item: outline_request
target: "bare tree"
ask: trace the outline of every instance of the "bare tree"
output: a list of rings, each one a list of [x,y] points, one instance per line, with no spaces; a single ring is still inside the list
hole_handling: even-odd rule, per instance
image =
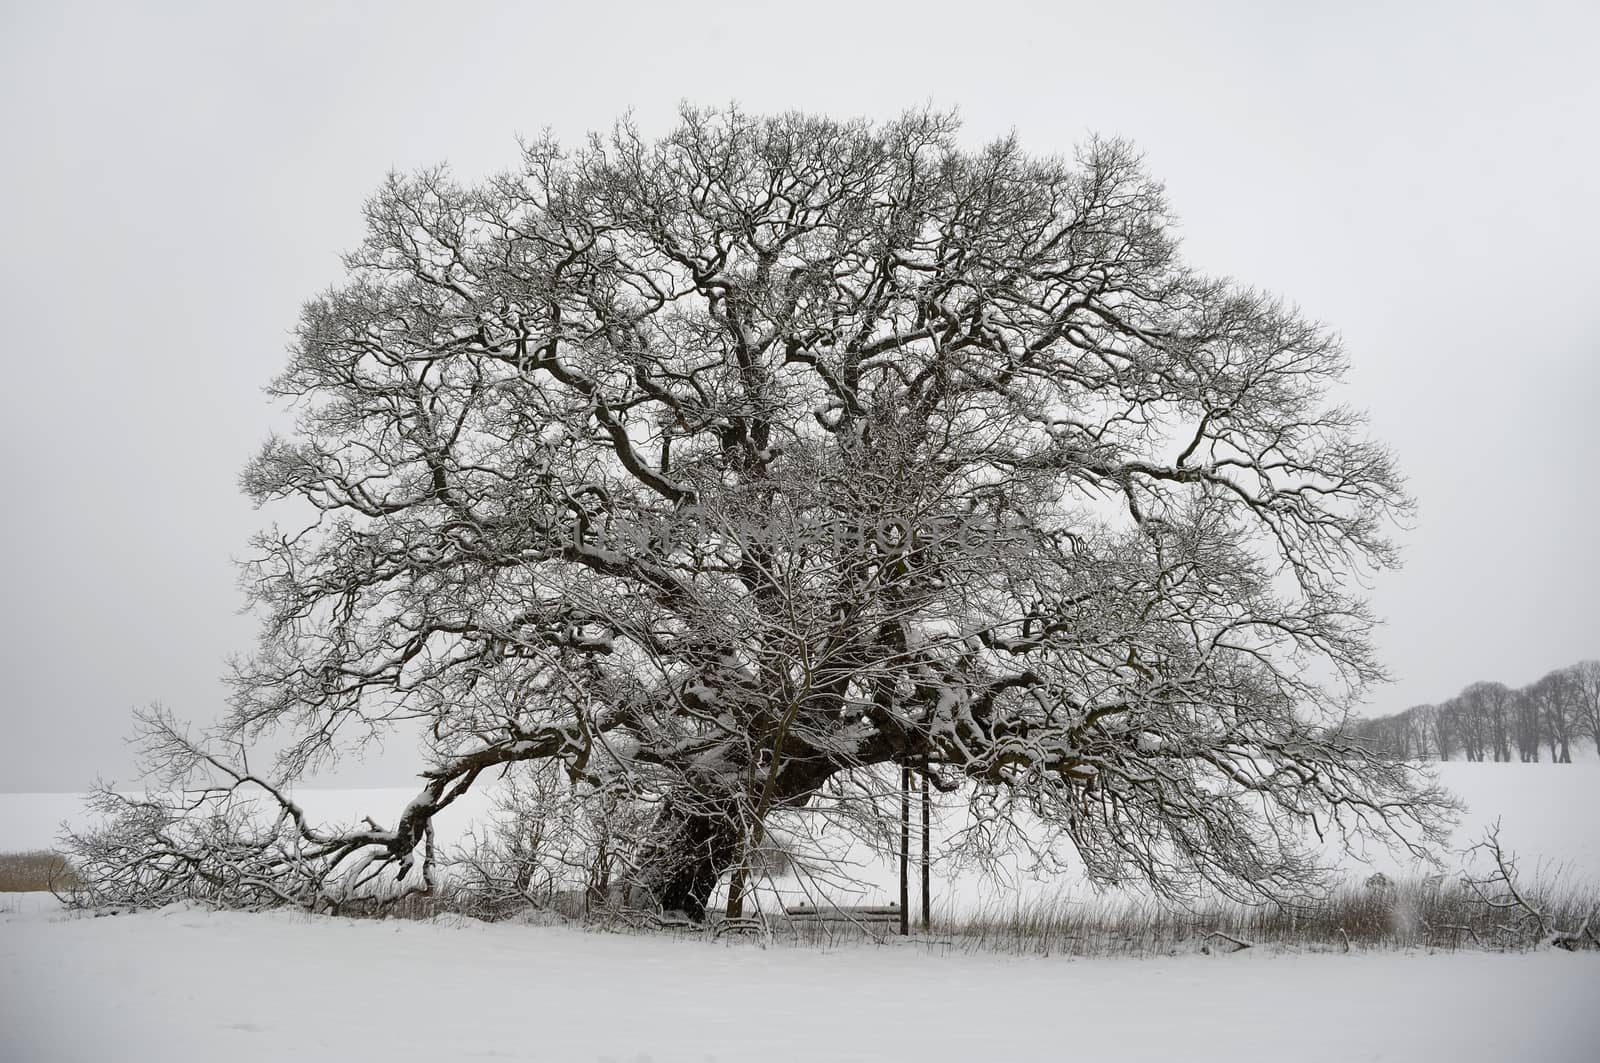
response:
[[[1581,728],[1587,731],[1594,742],[1598,753],[1600,753],[1600,661],[1590,660],[1580,662],[1569,669],[1574,700],[1577,707],[1577,715]]]
[[[1513,724],[1513,737],[1518,753],[1518,759],[1525,763],[1537,763],[1540,759],[1540,747],[1544,729],[1544,717],[1539,699],[1534,694],[1530,687],[1510,692],[1510,701]]]
[[[1435,743],[1440,761],[1445,762],[1452,760],[1458,750],[1465,750],[1465,741],[1459,709],[1452,699],[1434,708],[1434,729]]]
[[[1455,733],[1459,736],[1466,759],[1473,762],[1483,762],[1490,754],[1491,744],[1489,721],[1472,700],[1463,694],[1447,701],[1443,709],[1449,716]]]
[[[1538,729],[1549,749],[1551,761],[1555,763],[1571,763],[1571,742],[1577,723],[1579,708],[1575,678],[1569,670],[1558,670],[1550,673],[1528,687],[1525,693],[1530,710],[1535,714]]]
[[[822,818],[854,830],[853,807],[911,764],[997,822],[1019,817],[1068,841],[1097,881],[1141,878],[1172,894],[1207,884],[1244,898],[1299,893],[1319,872],[1291,822],[1321,833],[1379,835],[1418,847],[1438,838],[1448,801],[1418,770],[1352,739],[1342,727],[1351,698],[1382,677],[1352,576],[1394,563],[1387,522],[1409,505],[1388,452],[1367,438],[1364,416],[1327,398],[1346,364],[1334,335],[1269,296],[1200,274],[1180,262],[1163,193],[1125,142],[1094,140],[1072,160],[1028,156],[1013,138],[963,151],[951,117],[919,112],[883,125],[687,110],[671,135],[651,143],[627,122],[571,152],[546,139],[526,145],[520,170],[465,187],[440,170],[391,178],[367,206],[367,239],[348,258],[349,280],[308,303],[276,393],[302,410],[293,435],[269,440],[243,477],[247,492],[292,523],[259,534],[245,584],[265,618],[259,651],[237,665],[231,710],[216,740],[242,748],[273,729],[297,735],[268,778],[251,776],[156,720],[152,746],[174,782],[210,772],[229,795],[254,786],[277,802],[287,783],[346,747],[398,729],[420,731],[427,760],[421,790],[393,823],[323,836],[286,811],[318,889],[379,868],[409,883],[432,816],[482,779],[521,761],[553,761],[588,794],[617,794],[651,811],[651,829],[627,860],[636,884],[698,917],[720,880],[746,866],[773,817]]]
[[[1467,712],[1481,723],[1487,734],[1487,743],[1491,759],[1496,762],[1510,761],[1515,719],[1515,694],[1503,684],[1491,681],[1474,683],[1464,689],[1458,699]]]

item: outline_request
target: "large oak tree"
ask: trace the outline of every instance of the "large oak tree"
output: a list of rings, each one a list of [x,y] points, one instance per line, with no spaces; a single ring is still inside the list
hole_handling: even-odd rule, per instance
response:
[[[284,523],[259,535],[245,583],[264,620],[259,650],[238,667],[223,745],[286,729],[295,739],[264,781],[276,792],[335,750],[396,729],[420,732],[427,760],[420,794],[390,824],[324,832],[302,822],[292,802],[256,870],[277,895],[306,901],[360,871],[419,881],[413,862],[437,810],[511,764],[558,762],[578,793],[622,795],[649,810],[653,827],[631,858],[635,881],[667,906],[698,913],[775,817],[833,816],[886,765],[913,765],[942,790],[1066,837],[1097,880],[1145,879],[1170,892],[1207,883],[1241,896],[1279,896],[1304,888],[1316,869],[1297,828],[1432,837],[1445,803],[1424,777],[1341,734],[1344,705],[1379,677],[1359,579],[1395,561],[1385,528],[1408,504],[1389,452],[1368,438],[1362,415],[1330,398],[1346,363],[1335,336],[1276,299],[1183,264],[1162,190],[1125,142],[1092,141],[1072,159],[1029,156],[1013,138],[968,151],[949,116],[920,112],[880,125],[688,110],[671,134],[652,142],[627,123],[573,151],[546,139],[525,145],[519,170],[466,186],[439,169],[390,179],[367,206],[367,234],[340,285],[308,303],[276,392],[300,411],[297,429],[265,443],[243,486]],[[153,718],[154,746],[177,772],[208,772],[224,796],[257,777]]]

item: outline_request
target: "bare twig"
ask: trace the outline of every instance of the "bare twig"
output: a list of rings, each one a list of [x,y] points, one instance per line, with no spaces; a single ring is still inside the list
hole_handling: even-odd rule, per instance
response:
[[[1252,943],[1221,931],[1214,930],[1205,935],[1202,940],[1207,940],[1215,938],[1229,942],[1235,946],[1230,952],[1242,951],[1253,947]],[[1201,951],[1209,953],[1209,946],[1203,946]]]

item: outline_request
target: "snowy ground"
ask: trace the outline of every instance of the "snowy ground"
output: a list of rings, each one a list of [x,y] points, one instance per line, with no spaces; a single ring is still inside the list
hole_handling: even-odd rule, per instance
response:
[[[1516,954],[1256,954],[1081,960],[939,955],[923,948],[854,946],[829,951],[590,933],[563,928],[357,921],[289,914],[211,913],[180,908],[111,918],[67,917],[24,894],[0,922],[0,1058],[30,1063],[73,1061],[427,1060],[503,1059],[632,1063],[683,1061],[984,1061],[1086,1059],[1114,1061],[1383,1060],[1593,1060],[1597,1055],[1591,1012],[1600,994],[1600,955],[1551,952]]]
[[[855,943],[829,950],[618,935],[504,924],[351,921],[284,913],[252,915],[181,909],[97,919],[62,913],[47,895],[0,895],[0,1060],[28,1063],[74,1060],[453,1060],[479,1057],[558,1061],[957,1060],[988,1061],[1076,1058],[1111,1060],[1577,1060],[1600,1058],[1590,1013],[1600,997],[1600,955],[1526,954],[1279,953],[1078,960],[944,953],[929,945]],[[1471,809],[1455,840],[1465,846],[1500,816],[1505,838],[1529,860],[1564,863],[1578,876],[1600,881],[1600,765],[1451,765],[1442,774]],[[78,809],[76,795],[0,795],[0,851],[46,847]],[[369,812],[391,819],[409,791],[308,791],[301,795],[315,814],[336,821]],[[936,906],[981,905],[1006,891],[948,874],[937,879]],[[481,805],[451,809],[440,834],[458,838]],[[1022,884],[1029,894],[1078,889],[1067,879]],[[888,868],[868,869],[869,888],[888,896]]]

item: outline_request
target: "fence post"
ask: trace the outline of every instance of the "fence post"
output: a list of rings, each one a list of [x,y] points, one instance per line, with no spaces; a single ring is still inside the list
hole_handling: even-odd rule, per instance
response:
[[[909,868],[911,768],[907,765],[902,765],[901,776],[901,801],[900,892],[899,908],[900,912],[900,936],[909,936]]]
[[[930,902],[930,802],[928,770],[925,762],[921,777],[921,792],[922,834],[921,844],[922,926],[924,933],[931,931]]]

